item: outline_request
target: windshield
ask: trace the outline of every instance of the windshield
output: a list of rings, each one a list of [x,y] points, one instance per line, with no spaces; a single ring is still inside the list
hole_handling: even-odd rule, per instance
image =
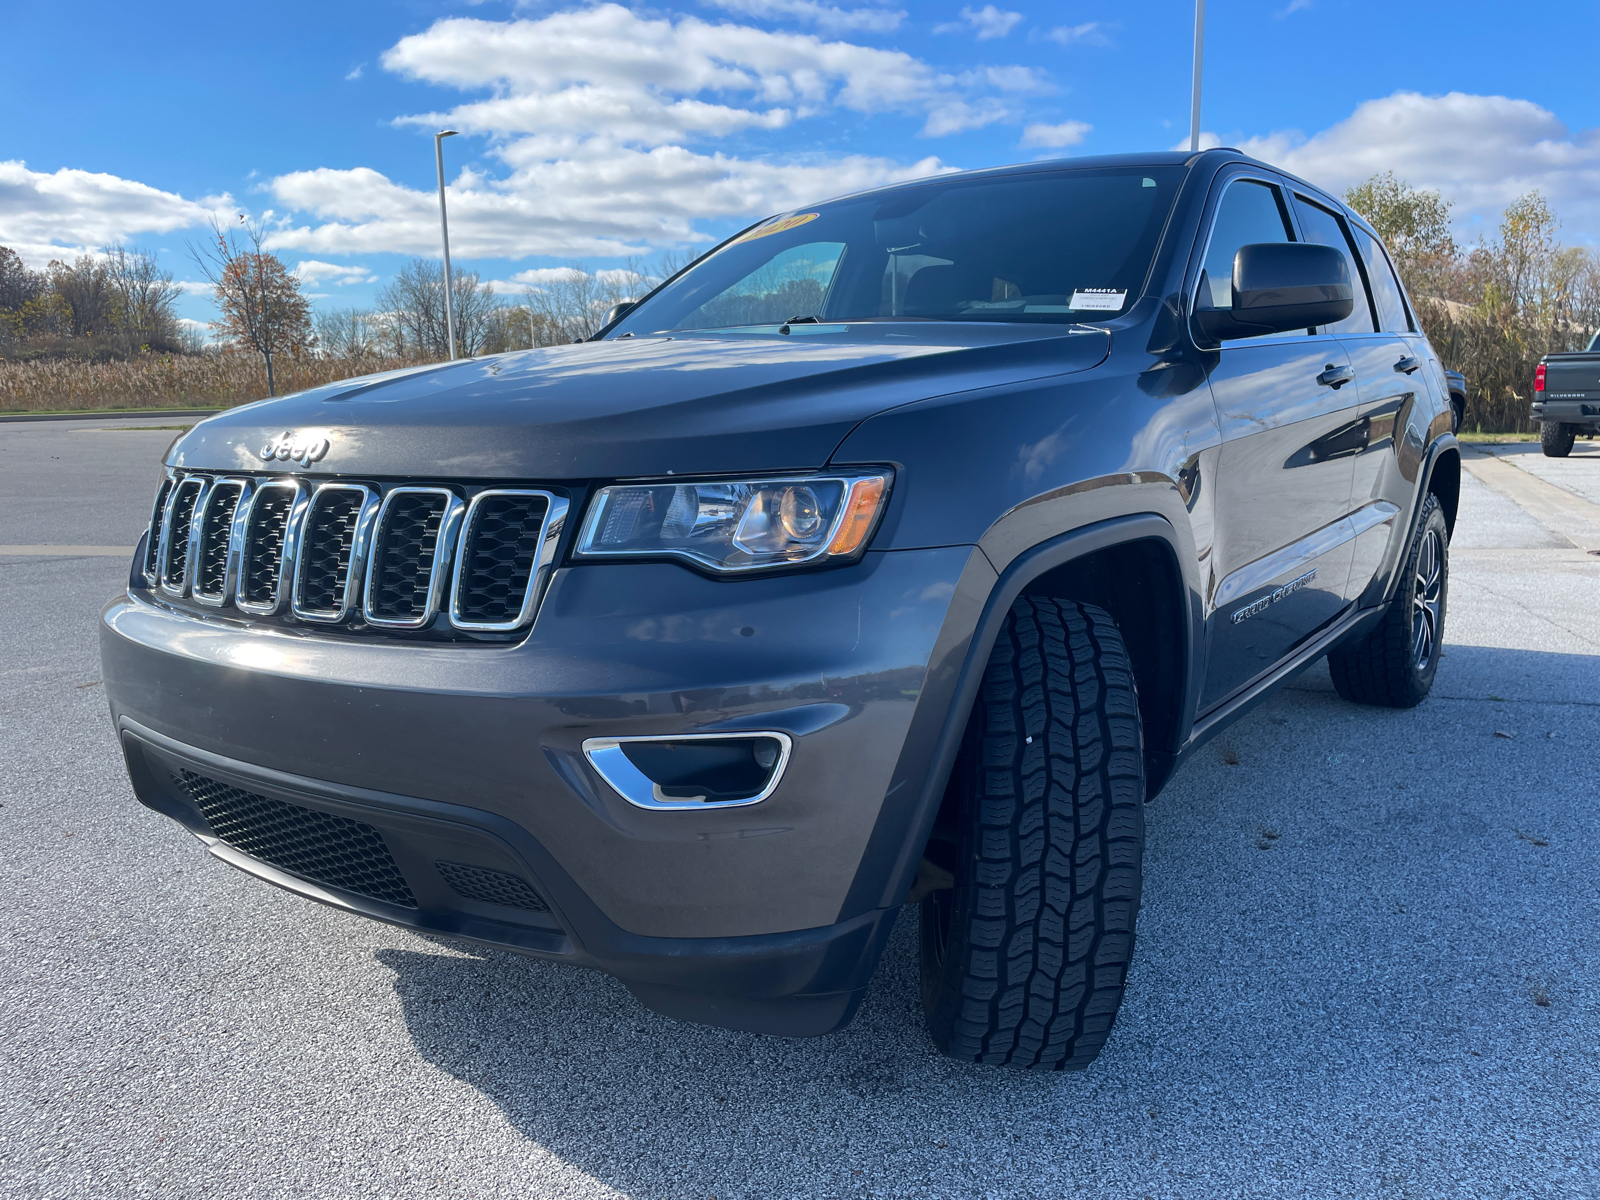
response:
[[[804,319],[824,322],[887,319],[1034,322],[1080,322],[1112,319],[1137,300],[1184,168],[1177,167],[1079,169],[943,182],[933,181],[781,215],[763,222],[708,256],[626,316],[608,336],[773,325]]]

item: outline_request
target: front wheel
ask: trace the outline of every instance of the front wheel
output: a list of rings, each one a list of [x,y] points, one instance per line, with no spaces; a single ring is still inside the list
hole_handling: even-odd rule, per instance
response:
[[[1141,730],[1134,679],[1122,637],[1110,615],[1092,605],[1041,597],[1021,597],[1012,608],[989,661],[929,857],[942,856],[955,887],[932,892],[921,901],[921,965],[923,1000],[929,1031],[940,1051],[957,1059],[1046,1070],[1083,1069],[1100,1053],[1122,1001],[1142,883],[1144,773]]]
[[[1448,530],[1438,498],[1430,493],[1426,497],[1415,534],[1400,567],[1401,578],[1388,610],[1378,626],[1357,643],[1330,651],[1327,658],[1335,688],[1344,699],[1363,704],[1401,708],[1414,707],[1429,694],[1440,658],[1448,587]]]
[[[1548,457],[1567,457],[1573,448],[1576,437],[1576,427],[1567,423],[1546,422],[1541,424],[1541,446],[1544,455]]]

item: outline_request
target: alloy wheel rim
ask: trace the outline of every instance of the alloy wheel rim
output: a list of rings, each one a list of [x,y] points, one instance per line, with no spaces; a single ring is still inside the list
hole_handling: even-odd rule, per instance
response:
[[[1412,611],[1414,666],[1419,671],[1426,669],[1438,643],[1443,573],[1442,544],[1437,530],[1430,529],[1425,533],[1416,561]]]

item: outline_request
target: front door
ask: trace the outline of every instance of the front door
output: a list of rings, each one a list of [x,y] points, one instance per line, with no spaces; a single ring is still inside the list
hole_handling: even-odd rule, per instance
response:
[[[1209,650],[1202,709],[1218,704],[1270,670],[1345,609],[1351,554],[1349,518],[1355,442],[1359,435],[1359,396],[1349,358],[1336,336],[1322,331],[1225,341],[1210,380],[1223,440],[1217,473],[1216,546],[1209,607]],[[1274,181],[1244,176],[1229,180],[1215,210],[1201,283],[1219,308],[1231,302],[1232,261],[1240,245],[1294,239],[1284,192]]]

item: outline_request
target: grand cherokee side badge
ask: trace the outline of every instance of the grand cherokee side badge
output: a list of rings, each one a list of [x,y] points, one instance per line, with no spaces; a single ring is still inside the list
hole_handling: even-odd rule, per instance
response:
[[[307,467],[323,458],[330,450],[330,441],[325,437],[302,434],[285,431],[280,435],[268,440],[259,453],[262,460],[296,461]]]
[[[1317,569],[1315,568],[1288,582],[1243,608],[1233,613],[1231,617],[1232,623],[1237,624],[1264,611],[1273,604],[1308,585],[1317,576]]]

